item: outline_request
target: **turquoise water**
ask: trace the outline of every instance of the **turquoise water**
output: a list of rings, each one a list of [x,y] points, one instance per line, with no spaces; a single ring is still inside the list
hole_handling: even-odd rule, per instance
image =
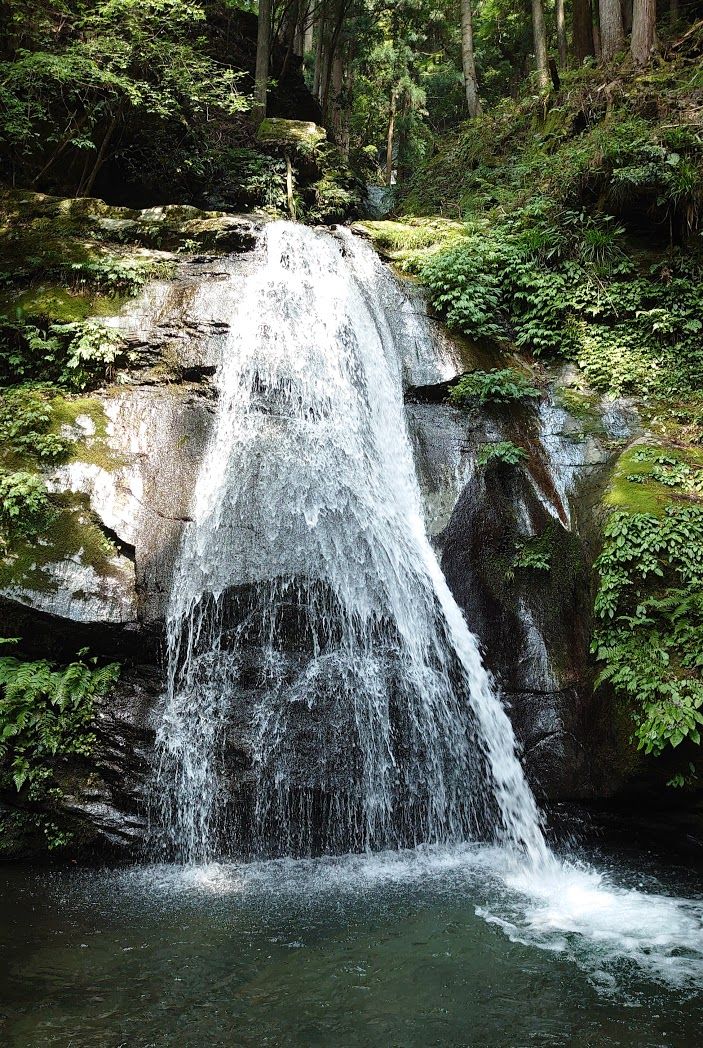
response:
[[[0,1043],[4,1046],[82,1046],[445,1045],[510,1046],[549,1045],[698,1046],[703,1028],[703,904],[695,878],[672,870],[666,884],[647,871],[647,860],[615,864],[603,875],[583,863],[571,863],[557,885],[533,885],[496,850],[466,847],[447,852],[425,850],[362,857],[184,868],[161,866],[116,871],[7,869],[0,871],[1,917]]]

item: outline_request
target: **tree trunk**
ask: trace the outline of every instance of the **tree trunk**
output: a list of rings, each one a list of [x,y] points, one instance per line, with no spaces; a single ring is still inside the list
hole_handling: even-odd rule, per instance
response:
[[[573,52],[578,62],[582,63],[584,59],[595,54],[593,35],[593,18],[591,0],[573,0]]]
[[[286,192],[289,211],[291,218],[295,221],[297,216],[295,207],[292,164],[289,155],[286,153]]]
[[[285,80],[291,61],[292,55],[301,53],[296,50],[297,29],[299,18],[299,0],[292,0],[283,21],[284,38],[286,42],[286,51],[283,63],[278,78],[279,83]]]
[[[630,33],[632,29],[633,19],[633,0],[621,0],[621,11],[624,31],[626,35]]]
[[[316,23],[316,33],[315,62],[313,80],[313,94],[319,99],[322,80],[324,49],[325,23],[325,9],[324,6]]]
[[[532,0],[533,31],[534,37],[534,46],[538,80],[539,90],[546,90],[550,83],[548,63],[547,38],[542,0]]]
[[[602,53],[600,27],[594,19],[592,28],[593,30],[593,39],[594,53],[597,61],[600,62],[602,59]]]
[[[323,67],[323,77],[321,85],[321,106],[323,113],[323,125],[328,128],[332,115],[333,105],[330,104],[330,94],[334,62],[339,49],[346,11],[344,0],[339,0],[331,12],[332,20],[329,25],[328,39],[325,48],[325,59]]]
[[[679,12],[679,0],[670,0],[669,7],[669,18],[672,29],[675,29],[678,24],[680,15]]]
[[[306,13],[306,6],[299,0],[295,0],[294,10],[295,12],[295,17],[293,43],[293,52],[297,57],[302,57],[304,45],[304,28]]]
[[[607,62],[612,60],[616,54],[624,50],[624,33],[620,0],[599,0],[600,30],[602,61]]]
[[[396,108],[397,98],[395,88],[391,95],[387,137],[386,166],[386,185],[391,185],[393,166],[393,151],[395,124]]]
[[[633,22],[631,42],[631,52],[634,65],[639,68],[646,67],[651,61],[656,39],[656,0],[634,0],[633,9]]]
[[[335,141],[339,147],[343,131],[343,102],[344,80],[344,57],[338,50],[333,57],[331,75],[330,100],[331,120]]]
[[[564,0],[556,0],[555,5],[555,9],[557,40],[559,59],[559,68],[564,69],[567,64],[567,41]]]
[[[85,174],[83,177],[76,193],[76,197],[83,196],[89,196],[94,184],[96,177],[106,158],[107,149],[122,113],[122,103],[120,103],[112,118],[102,142],[94,165],[88,177],[84,182]]]
[[[304,5],[304,18],[303,49],[303,53],[307,54],[313,50],[313,22],[309,5]]]
[[[471,0],[461,0],[461,39],[463,72],[466,97],[469,115],[472,119],[481,113],[481,105],[479,97],[474,55]]]
[[[262,120],[266,114],[267,88],[269,71],[272,6],[272,0],[259,0],[259,5],[255,78],[254,103],[251,114],[258,120]]]

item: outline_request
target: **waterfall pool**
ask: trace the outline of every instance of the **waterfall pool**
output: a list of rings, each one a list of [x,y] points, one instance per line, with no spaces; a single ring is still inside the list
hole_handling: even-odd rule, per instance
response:
[[[462,1045],[509,1048],[532,1045],[695,1047],[703,1026],[703,896],[693,875],[672,867],[665,882],[658,879],[648,856],[596,860],[601,873],[576,860],[555,867],[552,876],[520,873],[499,849],[468,845],[448,850],[432,849],[313,860],[280,860],[242,865],[149,866],[115,870],[6,868],[0,872],[0,957],[0,1043],[10,1048],[42,1046],[311,1046]]]

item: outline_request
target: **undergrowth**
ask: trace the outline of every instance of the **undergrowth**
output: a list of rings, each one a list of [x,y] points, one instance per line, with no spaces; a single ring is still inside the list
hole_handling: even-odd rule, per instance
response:
[[[671,504],[662,518],[643,513],[614,512],[605,527],[605,544],[596,564],[600,583],[595,604],[597,624],[593,637],[593,653],[602,666],[596,685],[608,682],[630,705],[635,726],[634,735],[638,748],[656,756],[669,746],[676,748],[686,739],[699,745],[703,713],[703,507]]]
[[[703,122],[699,113],[703,79],[698,56],[681,48],[643,75],[584,67],[562,75],[562,88],[547,100],[529,96],[504,102],[458,131],[415,175],[400,201],[404,215],[369,232],[389,244],[396,264],[422,281],[436,310],[457,331],[488,346],[579,367],[584,386],[597,394],[634,397],[654,426],[658,446],[635,445],[621,456],[605,499],[604,546],[596,563],[597,585],[593,653],[600,668],[597,682],[626,704],[633,719],[633,741],[645,753],[655,755],[700,742],[703,711],[703,457],[698,449],[703,442]],[[528,545],[515,551],[509,570],[549,571],[549,549]],[[481,397],[480,379],[468,375],[451,395],[463,402]],[[673,786],[691,781],[686,754]]]
[[[116,662],[102,665],[84,649],[78,653],[76,660],[66,666],[58,666],[46,660],[29,661],[15,656],[0,657],[0,788],[24,793],[28,802],[37,805],[36,818],[38,826],[44,831],[50,848],[68,843],[69,835],[46,815],[46,808],[61,797],[61,769],[70,758],[84,758],[91,754],[95,741],[92,725],[96,700],[107,693],[118,677],[120,668]]]

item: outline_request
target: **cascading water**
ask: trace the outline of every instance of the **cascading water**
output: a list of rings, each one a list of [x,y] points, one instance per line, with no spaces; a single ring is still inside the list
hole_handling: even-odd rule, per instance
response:
[[[457,841],[490,833],[539,860],[547,857],[538,812],[515,753],[513,731],[481,662],[478,646],[453,599],[427,539],[404,415],[401,377],[413,336],[402,310],[391,324],[378,292],[384,271],[370,248],[351,237],[275,222],[264,231],[260,263],[236,289],[238,298],[218,373],[219,405],[214,430],[196,486],[192,523],[184,536],[168,610],[168,689],[158,740],[160,759],[154,794],[167,852],[185,862],[201,862],[222,854],[291,855]],[[236,782],[226,782],[237,759]]]

